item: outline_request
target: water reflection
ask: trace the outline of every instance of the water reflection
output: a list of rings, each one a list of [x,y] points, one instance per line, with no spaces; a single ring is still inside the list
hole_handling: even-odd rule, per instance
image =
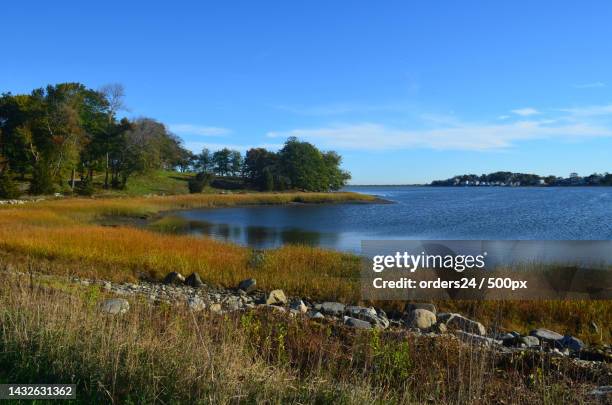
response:
[[[261,226],[253,226],[237,224],[219,223],[215,223],[204,221],[192,221],[185,221],[181,226],[165,230],[174,232],[194,235],[211,237],[219,240],[235,242],[257,248],[267,248],[278,247],[287,244],[299,244],[313,246],[329,245],[330,246],[336,245],[338,241],[338,234],[312,231],[296,228]]]

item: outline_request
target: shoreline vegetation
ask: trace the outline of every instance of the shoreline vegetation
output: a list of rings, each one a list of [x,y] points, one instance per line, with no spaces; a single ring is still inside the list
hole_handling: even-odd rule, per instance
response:
[[[370,403],[375,402],[406,403],[498,403],[511,395],[517,402],[532,403],[588,402],[594,389],[609,382],[609,362],[587,362],[546,352],[528,351],[506,354],[490,347],[464,343],[450,334],[409,334],[392,328],[360,330],[329,321],[317,322],[261,310],[216,313],[209,310],[195,312],[183,305],[152,304],[143,296],[128,296],[130,308],[124,315],[101,314],[100,305],[120,295],[99,286],[108,282],[123,283],[130,292],[149,281],[158,284],[169,273],[198,274],[204,283],[219,288],[234,288],[241,281],[254,277],[262,291],[280,290],[309,301],[335,301],[347,304],[384,306],[388,314],[407,311],[409,302],[373,303],[360,301],[359,258],[355,255],[296,245],[262,251],[205,238],[158,233],[129,226],[103,226],[98,221],[110,218],[146,219],[165,211],[193,208],[215,208],[254,204],[377,202],[376,197],[355,193],[293,193],[246,193],[100,198],[60,198],[0,207],[0,274],[4,287],[0,292],[0,382],[76,382],[82,403],[119,402],[151,403],[186,402]],[[610,342],[610,301],[444,301],[432,303],[445,312],[460,313],[498,331],[522,331],[543,327],[577,337],[595,347]],[[93,281],[70,283],[76,277]]]

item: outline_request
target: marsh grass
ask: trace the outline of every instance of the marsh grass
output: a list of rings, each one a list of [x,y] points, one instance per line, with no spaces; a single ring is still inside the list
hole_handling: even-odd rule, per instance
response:
[[[161,233],[128,226],[103,226],[99,222],[110,218],[140,218],[168,210],[204,207],[219,207],[254,204],[318,203],[333,202],[371,202],[375,197],[352,193],[253,193],[249,194],[212,194],[153,197],[55,200],[15,207],[0,206],[0,271],[9,265],[26,271],[31,267],[41,272],[118,281],[159,280],[172,270],[187,274],[198,271],[203,281],[217,286],[234,287],[242,279],[255,277],[259,287],[265,290],[280,288],[291,295],[322,300],[337,300],[349,303],[360,302],[359,258],[353,255],[306,246],[292,245],[266,251],[254,262],[252,249],[207,238]],[[611,301],[581,301],[475,302],[454,301],[436,303],[441,310],[460,312],[479,320],[489,327],[526,332],[535,327],[544,327],[572,334],[592,343],[608,343],[611,337],[612,309]],[[375,304],[389,310],[403,310],[405,302],[380,302]],[[600,328],[596,331],[589,326],[594,321]],[[165,226],[178,226],[171,223]]]
[[[393,332],[377,331],[356,331],[323,323],[310,322],[266,312],[245,312],[216,316],[205,312],[193,313],[180,306],[156,306],[134,299],[127,315],[111,317],[97,310],[104,293],[93,287],[60,288],[52,283],[30,283],[26,277],[0,276],[4,288],[0,289],[0,382],[76,383],[79,403],[330,403],[350,404],[377,403],[578,403],[586,401],[585,393],[601,380],[597,373],[584,372],[565,359],[554,362],[538,355],[501,358],[486,349],[463,345],[450,338],[416,338]]]

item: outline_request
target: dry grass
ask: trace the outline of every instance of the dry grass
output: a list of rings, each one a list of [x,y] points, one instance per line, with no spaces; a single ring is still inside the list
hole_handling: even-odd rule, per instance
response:
[[[0,381],[76,383],[79,403],[356,403],[437,403],[446,404],[469,403],[582,403],[586,398],[585,393],[596,384],[602,384],[600,372],[586,372],[565,359],[554,362],[538,355],[528,356],[500,357],[487,350],[464,346],[449,338],[409,338],[401,334],[376,331],[358,333],[347,329],[264,313],[241,313],[214,317],[204,312],[195,314],[181,307],[155,306],[142,302],[133,302],[127,315],[112,317],[104,315],[97,310],[102,292],[92,287],[59,290],[0,275],[0,281],[5,288],[0,290]]]
[[[371,201],[373,197],[352,193],[253,193],[224,195],[189,195],[168,197],[97,199],[72,199],[42,202],[18,207],[0,207],[0,253],[4,252],[3,261],[14,266],[26,266],[32,259],[38,271],[59,274],[67,274],[118,281],[135,281],[141,277],[160,279],[169,271],[179,271],[185,274],[197,271],[205,282],[232,287],[244,278],[255,277],[260,287],[267,290],[281,288],[291,295],[356,303],[360,300],[359,263],[357,256],[303,246],[289,246],[267,251],[262,262],[255,266],[251,264],[252,251],[247,248],[210,239],[158,233],[127,226],[111,227],[96,224],[101,218],[152,215],[164,210],[203,207],[217,207],[252,204],[281,204],[303,202]],[[609,301],[556,301],[552,302],[437,302],[441,310],[454,310],[483,321],[486,325],[525,332],[534,327],[544,327],[573,334],[589,342],[609,342],[611,337],[612,305]],[[395,307],[401,310],[406,303],[379,303],[387,308]],[[592,321],[601,329],[595,333],[589,326]]]

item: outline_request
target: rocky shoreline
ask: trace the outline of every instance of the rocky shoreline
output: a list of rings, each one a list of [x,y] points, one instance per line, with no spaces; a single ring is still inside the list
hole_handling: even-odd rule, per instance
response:
[[[113,283],[109,281],[84,279],[73,277],[71,281],[85,286],[98,285],[104,290],[119,297],[104,300],[100,310],[115,315],[129,311],[129,301],[121,297],[142,296],[152,303],[163,302],[176,305],[183,305],[194,311],[208,311],[215,314],[251,310],[268,310],[294,317],[300,317],[320,322],[329,322],[352,329],[380,329],[399,330],[413,336],[452,336],[470,345],[486,346],[507,353],[511,352],[534,351],[546,353],[558,357],[567,357],[579,361],[612,363],[612,347],[608,345],[593,347],[586,345],[578,338],[539,327],[525,334],[514,331],[506,333],[490,331],[481,323],[456,313],[438,313],[435,305],[428,303],[410,304],[404,313],[389,316],[380,308],[347,305],[339,302],[317,302],[298,297],[287,297],[282,290],[264,291],[259,290],[255,279],[242,280],[234,289],[217,288],[204,284],[196,272],[185,278],[180,273],[168,273],[162,283],[142,281],[138,283]]]
[[[506,353],[528,351],[542,352],[558,357],[568,357],[579,361],[612,363],[612,348],[610,344],[594,347],[585,344],[578,338],[539,327],[525,334],[514,331],[503,333],[488,330],[483,324],[456,313],[439,313],[433,303],[410,303],[405,312],[389,316],[380,308],[347,305],[339,302],[317,302],[298,297],[287,297],[282,290],[263,291],[257,288],[256,279],[243,280],[233,289],[212,287],[202,282],[196,272],[185,278],[180,273],[172,272],[167,275],[162,283],[143,281],[136,283],[114,283],[109,281],[71,277],[68,281],[83,286],[97,285],[109,294],[117,297],[105,299],[100,306],[100,310],[111,315],[118,315],[129,311],[130,305],[126,298],[140,296],[154,304],[163,303],[184,306],[193,311],[208,311],[215,314],[252,310],[267,310],[293,317],[301,317],[314,321],[331,323],[353,329],[385,329],[401,331],[409,335],[434,337],[452,336],[468,344],[490,347]],[[35,274],[34,278],[58,278],[58,276]],[[30,274],[14,272],[18,276],[30,276]]]

